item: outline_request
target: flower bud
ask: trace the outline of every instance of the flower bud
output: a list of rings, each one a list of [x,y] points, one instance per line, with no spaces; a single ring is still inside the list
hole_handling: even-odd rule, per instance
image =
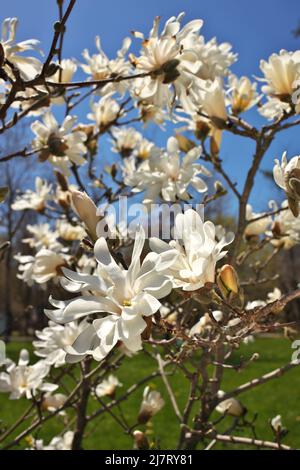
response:
[[[216,407],[216,411],[217,411],[222,414],[224,414],[235,417],[241,417],[245,415],[247,411],[247,410],[241,402],[233,397],[232,397],[220,402]]]
[[[135,445],[136,448],[140,450],[148,450],[149,448],[149,442],[146,436],[143,432],[139,430],[135,430],[133,433]]]
[[[97,236],[96,231],[97,224],[101,217],[96,215],[97,210],[96,206],[92,200],[85,192],[81,192],[76,190],[71,190],[71,197],[72,205],[74,210],[78,216],[84,223],[92,239],[96,240]]]
[[[237,274],[234,268],[230,265],[226,264],[221,268],[217,277],[217,282],[218,286],[221,291],[222,295],[226,298],[233,292],[234,294],[238,294],[239,292],[239,283]]]

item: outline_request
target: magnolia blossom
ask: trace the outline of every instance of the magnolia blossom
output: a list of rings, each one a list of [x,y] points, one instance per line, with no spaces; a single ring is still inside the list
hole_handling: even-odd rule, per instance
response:
[[[61,273],[61,268],[67,264],[69,256],[63,252],[59,253],[48,248],[41,248],[35,256],[24,256],[19,254],[15,255],[15,259],[19,262],[19,272],[17,277],[30,285],[35,282],[44,286],[48,281],[53,280],[57,282],[57,278]]]
[[[65,325],[60,325],[50,321],[48,326],[41,331],[37,330],[35,333],[38,339],[33,342],[34,351],[37,356],[43,358],[47,364],[52,365],[55,367],[62,367],[66,362],[66,347],[72,345],[80,333],[85,329],[87,325],[84,321],[80,323],[76,322],[71,322]]]
[[[250,238],[253,236],[258,236],[266,232],[266,231],[270,225],[272,220],[270,216],[263,217],[264,214],[261,213],[257,213],[253,212],[251,204],[247,204],[246,209],[246,219],[248,223],[247,224],[244,233],[246,238]],[[255,220],[252,222],[250,220]]]
[[[273,98],[268,96],[266,101],[263,105],[258,107],[258,111],[262,116],[268,120],[273,120],[282,118],[286,113],[290,112],[290,106],[288,102],[284,102],[277,99],[278,98]]]
[[[111,374],[110,374],[107,379],[104,380],[96,386],[95,393],[96,396],[100,398],[104,396],[110,396],[110,397],[114,396],[117,387],[122,387],[122,385],[119,381],[118,378]]]
[[[192,336],[196,334],[201,335],[206,331],[212,328],[213,327],[213,323],[211,318],[209,314],[205,313],[200,319],[190,330],[190,336]],[[216,322],[220,322],[221,321],[223,317],[223,313],[220,311],[216,310],[211,312]]]
[[[288,163],[287,159],[287,152],[283,152],[281,163],[276,158],[275,165],[273,169],[273,173],[274,179],[277,185],[284,190],[287,196],[289,206],[294,216],[297,217],[299,213],[300,189],[300,156],[296,156],[292,158]]]
[[[159,254],[159,258],[157,269],[170,274],[173,278],[174,287],[181,287],[187,291],[197,290],[203,287],[206,283],[215,281],[215,273],[216,263],[226,255],[227,251],[222,251],[224,247],[233,241],[233,234],[229,233],[225,236],[224,230],[216,228],[211,221],[204,222],[196,211],[189,209],[182,214],[177,214],[175,221],[174,239],[169,244],[159,239],[155,238],[150,239],[150,245],[151,249]]]
[[[2,24],[2,35],[0,43],[4,58],[15,66],[20,71],[22,79],[27,80],[33,79],[41,70],[42,66],[40,61],[34,57],[19,55],[22,53],[31,50],[39,51],[39,40],[31,39],[20,42],[15,42],[16,31],[18,23],[18,18],[6,18]],[[12,76],[11,68],[5,64],[4,67],[5,72],[10,76]]]
[[[193,114],[200,108],[204,114],[208,116],[216,127],[222,129],[227,119],[226,101],[222,81],[217,79],[212,82],[206,82],[203,87],[196,89],[197,91],[191,90],[189,99],[184,104],[184,108],[188,113]]]
[[[0,392],[6,392],[10,393],[9,399],[18,399],[25,395],[27,399],[29,399],[36,395],[37,391],[50,392],[56,390],[59,386],[52,384],[43,382],[44,378],[49,374],[49,367],[44,361],[40,361],[33,365],[29,365],[29,352],[23,348],[20,353],[18,364],[12,363],[8,364],[5,372],[0,373]]]
[[[153,152],[157,149],[154,144],[154,143],[144,138],[143,139],[139,141],[134,151],[133,150],[133,154],[137,159],[141,160],[145,160],[149,158]]]
[[[63,450],[72,450],[72,445],[74,437],[74,432],[72,431],[66,431],[62,436],[58,436],[53,438],[48,445],[44,445],[44,443],[42,439],[30,439],[30,450],[45,450],[47,451],[52,450],[56,451]]]
[[[142,347],[141,335],[149,322],[145,322],[161,307],[159,299],[169,294],[173,285],[167,276],[156,271],[157,257],[154,253],[149,253],[141,264],[140,259],[145,239],[144,229],[138,228],[136,235],[131,262],[128,269],[121,268],[110,254],[105,238],[99,238],[95,244],[94,251],[98,264],[96,272],[92,275],[76,272],[62,268],[66,279],[63,284],[66,289],[72,292],[82,292],[82,296],[71,300],[63,301],[50,300],[56,310],[45,310],[46,315],[55,322],[62,323],[67,323],[92,314],[100,314],[98,318],[94,320],[87,326],[68,350],[67,360],[72,361],[81,360],[86,354],[90,354],[97,360],[102,360],[120,340],[131,351],[137,351]]]
[[[171,108],[174,98],[174,89],[177,96],[186,95],[186,90],[194,79],[194,75],[199,69],[201,64],[192,48],[184,47],[184,39],[190,36],[196,36],[203,25],[203,20],[195,20],[188,23],[181,29],[181,21],[184,15],[182,12],[177,18],[171,17],[166,23],[160,35],[159,32],[159,26],[160,18],[156,17],[148,38],[145,39],[143,34],[138,32],[133,33],[137,37],[143,39],[141,53],[139,57],[135,57],[132,53],[130,57],[131,62],[138,71],[149,75],[135,81],[133,87],[134,93],[140,100],[147,100],[156,105]]]
[[[83,222],[90,236],[94,239],[96,238],[96,230],[97,224],[101,218],[101,217],[97,215],[97,207],[89,196],[84,192],[79,191],[75,190],[71,190],[71,204],[74,211]]]
[[[267,83],[262,87],[262,91],[265,93],[283,100],[291,96],[295,89],[299,86],[300,72],[300,51],[290,52],[282,50],[277,54],[273,54],[270,56],[268,61],[261,60],[260,67],[264,75],[263,81]]]
[[[60,393],[51,394],[53,393],[47,393],[43,396],[42,405],[42,409],[51,412],[53,412],[62,407],[65,403],[68,397],[64,394]],[[60,412],[61,415],[64,412]]]
[[[216,407],[216,411],[217,411],[222,414],[224,414],[235,417],[239,417],[243,416],[246,412],[247,411],[240,401],[233,397],[229,397],[231,398],[225,399],[226,400],[220,402]],[[218,398],[222,398],[225,394],[226,393],[220,390],[219,390],[218,394]]]
[[[159,392],[155,390],[151,390],[148,385],[144,390],[143,397],[138,416],[138,421],[140,424],[144,424],[148,422],[151,418],[161,410],[165,404],[164,400]]]
[[[71,164],[82,165],[85,161],[83,155],[87,152],[84,143],[86,139],[86,135],[84,132],[76,130],[71,131],[76,119],[76,117],[67,116],[60,127],[55,118],[51,112],[47,111],[43,117],[43,123],[36,121],[31,125],[31,129],[36,136],[32,143],[33,148],[39,152],[39,157],[42,161],[49,160],[52,165],[60,169],[67,177],[70,173],[68,168]]]
[[[246,111],[252,107],[257,104],[261,97],[256,91],[257,83],[252,83],[249,78],[244,76],[239,78],[233,74],[231,74],[228,79],[228,83],[230,91],[229,100],[233,114],[237,114]]]
[[[276,287],[274,287],[273,291],[269,292],[267,295],[267,299],[265,300],[256,300],[250,301],[246,304],[245,309],[248,310],[256,309],[256,308],[265,306],[269,303],[271,303],[281,298],[282,294],[280,289]]]
[[[17,197],[15,201],[12,205],[12,209],[17,210],[33,209],[39,212],[43,212],[46,206],[47,201],[53,199],[52,190],[52,185],[43,180],[39,177],[36,177],[35,182],[35,191],[28,190],[23,194]]]
[[[131,44],[130,38],[125,38],[121,48],[117,53],[117,57],[114,59],[109,59],[102,49],[99,36],[97,36],[95,40],[96,47],[98,51],[96,54],[90,55],[87,49],[83,50],[83,57],[87,63],[85,64],[81,64],[82,69],[86,74],[90,75],[92,80],[104,80],[114,76],[126,76],[130,74],[131,67],[129,62],[125,58],[127,52]],[[101,88],[100,93],[105,94],[118,91],[121,95],[125,93],[129,85],[127,80],[118,82],[110,83]]]
[[[114,140],[113,152],[120,153],[122,157],[127,157],[131,155],[134,149],[136,149],[142,140],[142,135],[137,131],[133,128],[126,128],[113,128],[112,133]]]
[[[270,421],[271,426],[275,433],[277,433],[281,430],[283,426],[282,427],[282,422],[281,415],[276,415],[273,419],[272,417],[271,423]]]
[[[57,251],[61,249],[62,245],[58,242],[57,238],[59,234],[55,231],[51,230],[50,224],[46,223],[40,223],[42,224],[31,225],[27,225],[26,229],[33,237],[25,238],[21,241],[28,244],[32,248],[36,248],[34,249],[39,250],[42,248],[48,248],[52,250]]]
[[[271,244],[279,248],[289,249],[296,245],[300,243],[300,217],[294,217],[292,213],[288,209],[288,201],[284,200],[281,205],[281,211],[274,216],[273,223],[271,228],[271,232],[266,233],[272,238],[271,240]],[[278,207],[274,200],[272,202],[272,207],[274,211],[278,210]]]
[[[64,240],[69,242],[77,240],[81,240],[86,236],[86,232],[83,227],[77,224],[72,224],[67,221],[68,220],[63,219],[59,219],[57,222],[56,227],[58,236],[60,237]]]
[[[95,122],[96,127],[100,132],[104,132],[107,128],[115,122],[118,117],[122,115],[121,109],[118,103],[109,96],[111,95],[106,95],[97,102],[93,102],[90,106],[92,111],[86,116],[91,120]]]
[[[137,169],[133,158],[125,160],[123,168],[124,181],[128,186],[132,186],[134,192],[146,191],[144,202],[150,202],[155,200],[160,195],[166,201],[187,200],[190,198],[187,187],[191,186],[199,193],[207,191],[207,184],[197,175],[202,174],[206,176],[211,176],[210,172],[198,163],[196,163],[201,153],[201,148],[193,148],[181,159],[177,139],[171,136],[168,140],[166,152],[153,148],[148,161],[143,161]]]

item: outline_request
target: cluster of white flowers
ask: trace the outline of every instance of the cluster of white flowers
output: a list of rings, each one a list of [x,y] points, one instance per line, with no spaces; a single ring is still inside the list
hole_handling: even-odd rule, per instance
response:
[[[203,222],[195,210],[189,209],[183,214],[177,214],[174,234],[178,238],[169,244],[157,239],[150,240],[152,250],[141,263],[140,259],[145,239],[144,230],[140,227],[136,233],[131,263],[127,269],[120,267],[111,254],[104,238],[99,238],[95,245],[94,251],[98,266],[93,274],[81,273],[62,267],[62,271],[65,277],[63,287],[70,292],[81,292],[82,296],[66,301],[49,300],[56,310],[44,310],[48,317],[55,322],[65,324],[93,314],[99,316],[85,327],[71,346],[66,346],[67,355],[66,359],[70,362],[79,361],[90,353],[97,361],[102,360],[120,341],[132,352],[142,349],[142,334],[152,317],[161,307],[160,299],[168,295],[173,288],[181,287],[185,290],[195,290],[201,288],[208,282],[214,282],[216,262],[226,255],[222,248],[233,240],[232,234],[225,238],[224,231],[216,230],[212,222]]]
[[[0,372],[0,392],[5,392],[10,394],[10,399],[18,399],[24,396],[29,399],[36,395],[38,391],[43,392],[52,392],[58,388],[58,385],[44,382],[45,377],[48,375],[50,368],[43,360],[39,361],[33,365],[29,365],[29,354],[27,350],[23,349],[20,353],[18,364],[16,364],[12,361],[7,361],[5,365],[6,372]]]

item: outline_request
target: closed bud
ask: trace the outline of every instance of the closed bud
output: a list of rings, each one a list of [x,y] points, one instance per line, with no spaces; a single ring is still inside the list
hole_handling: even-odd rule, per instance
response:
[[[96,215],[97,210],[96,206],[92,200],[85,192],[81,192],[76,190],[71,190],[71,199],[73,208],[76,213],[85,225],[89,234],[93,240],[97,240],[96,228],[99,221],[101,217]]]
[[[149,442],[146,435],[142,431],[138,430],[135,430],[133,433],[135,445],[135,449],[136,448],[140,450],[148,450],[149,448]]]
[[[234,268],[230,265],[226,264],[221,268],[217,277],[217,283],[220,290],[224,298],[228,298],[228,296],[232,293],[236,294],[236,296],[239,292],[239,283],[237,274]]]

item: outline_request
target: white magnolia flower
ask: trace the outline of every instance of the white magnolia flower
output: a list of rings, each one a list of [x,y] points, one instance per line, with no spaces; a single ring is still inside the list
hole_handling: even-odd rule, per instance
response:
[[[229,101],[233,113],[236,114],[246,111],[252,107],[257,104],[261,97],[256,91],[257,87],[257,83],[252,83],[248,77],[243,76],[239,78],[235,75],[231,74],[228,79],[228,83],[230,92],[229,97]]]
[[[226,122],[227,118],[227,113],[226,109],[225,96],[223,89],[222,82],[216,79],[214,82],[208,83],[203,91],[200,90],[199,92],[201,99],[200,103],[204,112],[208,117],[212,119],[214,123],[218,123],[218,120]]]
[[[272,231],[267,233],[271,238],[271,244],[276,247],[281,247],[287,250],[300,243],[300,217],[294,217],[292,213],[288,209],[288,201],[284,200],[281,205],[282,212],[275,214],[272,227]],[[272,207],[274,211],[278,210],[278,207],[274,200],[272,201]]]
[[[207,184],[197,175],[202,174],[206,176],[211,176],[210,172],[197,162],[201,152],[201,148],[193,148],[181,159],[178,143],[175,137],[170,137],[167,143],[167,147],[166,151],[160,151],[156,148],[152,149],[149,159],[145,161],[136,168],[135,161],[133,158],[125,160],[123,168],[123,175],[125,184],[132,187],[134,192],[146,191],[144,201],[145,204],[156,200],[160,195],[165,201],[188,200],[190,196],[187,189],[191,186],[199,193],[207,191]]]
[[[292,95],[299,85],[300,73],[300,51],[290,52],[282,49],[279,54],[273,54],[270,56],[268,61],[261,60],[260,67],[264,75],[263,81],[267,83],[262,88],[263,92],[273,97],[277,97],[280,99],[284,100]]]
[[[31,209],[35,210],[39,212],[43,212],[46,206],[47,201],[53,199],[52,190],[52,185],[43,180],[39,177],[36,177],[35,182],[35,191],[28,190],[23,194],[17,197],[15,201],[12,205],[12,210],[20,210]]]
[[[62,407],[65,403],[68,397],[64,394],[60,393],[51,394],[53,393],[47,393],[43,396],[42,403],[42,409],[46,411],[53,412]],[[60,414],[63,415],[63,411],[61,411]]]
[[[119,381],[118,378],[111,374],[110,374],[107,379],[104,380],[96,386],[95,393],[96,396],[100,398],[104,396],[114,396],[117,387],[122,387],[122,385]]]
[[[288,113],[291,109],[289,104],[288,102],[280,101],[279,99],[270,97],[268,96],[266,102],[261,106],[257,108],[260,114],[268,120],[273,120],[282,118],[284,114]]]
[[[103,132],[111,126],[116,120],[119,117],[123,114],[120,107],[118,103],[109,96],[111,95],[106,95],[97,102],[93,102],[90,106],[92,111],[86,116],[91,120],[94,121],[97,129],[101,132]]]
[[[140,424],[144,424],[162,409],[165,404],[164,400],[159,392],[155,390],[151,390],[148,385],[144,390],[143,397],[138,416],[138,421]]]
[[[233,397],[229,397],[231,398],[225,399],[226,400],[220,402],[216,407],[216,411],[217,411],[222,414],[224,414],[235,417],[240,417],[244,415],[246,411],[246,409],[242,404],[240,401]],[[218,394],[218,398],[222,398],[225,394],[226,393],[220,390],[219,390]]]
[[[49,223],[42,223],[34,225],[27,225],[26,229],[33,237],[25,238],[21,241],[28,244],[31,248],[35,248],[37,251],[43,248],[48,248],[52,250],[57,251],[61,249],[62,245],[58,242],[57,237],[59,236],[58,232],[52,230]]]
[[[280,299],[282,295],[281,290],[279,288],[275,287],[271,293],[270,291],[267,295],[267,303],[270,303]]]
[[[288,200],[289,206],[294,216],[297,217],[299,213],[300,189],[300,156],[296,156],[292,158],[288,163],[287,158],[287,152],[283,152],[281,163],[276,158],[275,165],[273,169],[273,173],[274,179],[277,185],[284,190],[287,196]]]
[[[75,73],[77,69],[77,65],[75,61],[71,59],[62,59],[59,65],[60,69],[55,74],[51,76],[51,82],[55,82],[68,83],[72,81],[73,76]]]
[[[148,38],[145,39],[143,34],[138,32],[133,33],[135,36],[143,40],[140,57],[136,57],[132,54],[129,56],[131,61],[138,73],[150,74],[145,77],[136,79],[133,86],[133,92],[138,99],[148,101],[155,105],[171,109],[174,101],[174,89],[177,96],[185,95],[187,89],[195,79],[195,75],[200,68],[201,64],[192,48],[184,47],[184,40],[189,37],[197,36],[203,24],[203,20],[195,20],[188,23],[181,29],[181,21],[184,15],[182,12],[177,18],[171,17],[166,23],[161,33],[159,33],[159,26],[160,18],[156,17]]]
[[[43,287],[45,283],[51,280],[57,283],[58,278],[61,274],[61,267],[66,266],[69,256],[64,253],[57,253],[57,252],[47,248],[41,248],[35,256],[24,256],[19,254],[15,255],[15,259],[19,262],[19,272],[17,277],[29,285],[32,285],[34,281]]]
[[[217,229],[211,221],[204,222],[196,211],[189,209],[182,214],[177,214],[175,221],[174,239],[169,244],[156,238],[150,239],[150,245],[151,249],[161,255],[156,268],[173,276],[174,287],[181,287],[185,290],[190,291],[196,290],[202,288],[206,283],[215,281],[215,273],[216,263],[226,255],[227,251],[222,251],[224,247],[233,241],[233,233],[228,233],[225,237],[224,230]]]
[[[31,444],[30,450],[45,450],[47,451],[52,450],[56,451],[63,450],[72,450],[72,445],[74,437],[74,432],[72,431],[67,431],[61,436],[57,436],[52,439],[48,445],[44,445],[44,443],[42,439],[31,439],[30,446]]]
[[[281,415],[276,415],[273,419],[272,417],[271,424],[270,422],[272,428],[276,433],[280,431],[281,430],[283,426],[282,427],[282,422]]]
[[[264,302],[264,300],[256,300],[250,301],[246,304],[245,309],[247,310],[251,310],[259,307],[263,307],[267,305],[268,304],[280,299],[282,295],[281,291],[279,288],[275,287],[272,291],[267,294],[267,298]]]
[[[47,327],[40,331],[38,329],[35,333],[38,339],[33,342],[34,351],[37,356],[43,358],[47,364],[57,367],[63,366],[66,362],[66,347],[72,345],[80,333],[85,329],[87,325],[84,321],[80,323],[76,322],[71,322],[65,325],[60,325],[50,321]]]
[[[36,395],[37,391],[51,392],[57,389],[59,386],[52,384],[43,382],[44,378],[49,374],[49,366],[44,361],[40,361],[33,365],[29,365],[29,355],[26,349],[21,350],[18,364],[12,363],[7,366],[6,372],[0,373],[0,392],[6,392],[10,393],[9,399],[18,399],[24,396],[28,399]]]
[[[86,235],[86,232],[82,226],[78,225],[79,224],[74,225],[70,223],[65,219],[59,219],[57,222],[56,227],[58,236],[62,238],[63,240],[68,241],[82,240]]]
[[[137,351],[142,347],[141,335],[146,328],[147,324],[144,318],[150,317],[162,306],[158,300],[171,292],[172,284],[168,277],[155,271],[157,256],[150,252],[141,264],[140,259],[145,239],[144,229],[139,228],[136,234],[131,263],[128,269],[121,268],[110,254],[105,238],[98,239],[95,245],[94,251],[98,264],[97,272],[92,275],[75,272],[68,269],[63,269],[66,279],[63,284],[66,289],[72,292],[82,292],[83,296],[66,301],[49,300],[57,310],[45,310],[46,315],[51,319],[59,323],[66,323],[93,314],[102,314],[99,318],[94,320],[78,337],[71,348],[68,348],[67,360],[72,361],[79,360],[87,354],[92,354],[96,360],[102,360],[113,348],[121,340],[130,351]]]
[[[144,138],[138,142],[138,144],[133,152],[133,155],[140,160],[144,160],[148,159],[156,148],[153,142],[150,141]]]
[[[3,50],[4,58],[13,64],[16,68],[20,70],[21,76],[24,80],[28,80],[32,79],[41,71],[42,65],[40,61],[33,57],[20,55],[20,54],[29,50],[34,50],[39,51],[39,40],[31,39],[20,42],[15,42],[16,31],[18,23],[18,18],[6,18],[2,24],[2,35],[0,43]],[[4,65],[5,72],[10,76],[12,76],[11,68],[7,65]]]
[[[31,128],[36,137],[32,143],[32,148],[38,150],[41,161],[48,160],[53,166],[58,168],[67,176],[70,174],[69,169],[70,164],[82,165],[86,161],[83,156],[86,152],[86,148],[84,144],[87,135],[84,132],[76,130],[71,131],[76,119],[76,117],[67,116],[60,127],[55,118],[51,112],[47,111],[43,117],[43,123],[36,121],[32,123]]]
[[[210,329],[213,325],[213,323],[208,313],[205,313],[200,319],[190,330],[190,336],[197,334],[201,335],[202,334],[208,329]],[[221,311],[215,310],[217,311],[212,311],[212,314],[215,320],[215,321],[219,322],[221,321],[223,317],[223,313]]]
[[[83,222],[88,232],[92,239],[96,239],[96,231],[97,225],[101,217],[97,215],[97,208],[95,204],[91,198],[84,192],[79,191],[75,190],[70,190],[71,198],[71,205],[74,211]]]
[[[196,73],[197,77],[203,80],[209,80],[213,81],[217,78],[220,78],[228,75],[228,69],[237,59],[237,55],[231,51],[232,47],[230,43],[224,43],[218,44],[216,38],[213,38],[206,42],[203,36],[194,35],[190,35],[184,39],[183,44],[188,48],[192,48],[197,57],[197,61],[201,64]]]
[[[271,217],[269,216],[264,217],[260,218],[259,217],[265,215],[261,213],[257,213],[253,212],[251,204],[247,204],[246,211],[246,218],[247,222],[249,222],[246,227],[244,232],[246,237],[258,236],[266,232],[272,221]],[[258,219],[259,218],[259,220],[255,220],[253,219]],[[253,222],[249,221],[254,220]]]
[[[54,279],[61,275],[61,271],[62,267],[66,266],[69,256],[63,253],[58,253],[49,249],[43,248],[35,255],[35,259],[33,269],[33,276],[34,281],[38,283],[43,284],[47,282],[52,279]]]
[[[137,131],[133,128],[128,128],[122,127],[124,128],[113,128],[112,133],[114,140],[113,152],[120,153],[122,157],[127,157],[131,155],[133,151],[137,148],[142,140],[142,135]]]
[[[96,54],[90,55],[87,49],[84,50],[82,54],[87,64],[81,64],[82,69],[86,74],[90,75],[92,80],[104,80],[116,76],[129,76],[131,69],[131,65],[125,58],[127,52],[131,44],[130,38],[125,38],[121,48],[117,53],[117,57],[114,59],[109,59],[102,49],[100,39],[97,35],[95,42],[98,52]],[[128,81],[124,80],[119,82],[110,83],[101,88],[100,93],[105,94],[113,92],[119,92],[121,95],[125,93],[129,85]]]

